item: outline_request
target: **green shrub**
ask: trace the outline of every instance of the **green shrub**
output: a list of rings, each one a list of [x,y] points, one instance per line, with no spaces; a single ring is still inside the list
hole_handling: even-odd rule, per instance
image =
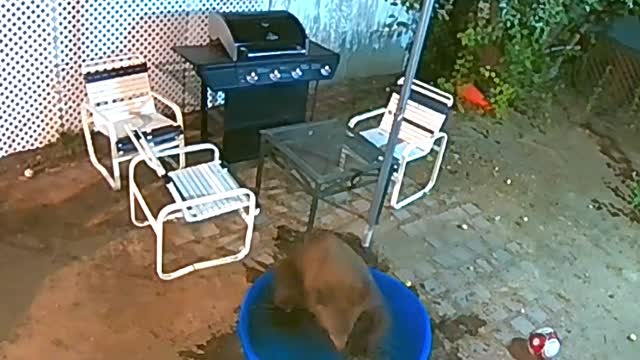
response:
[[[458,44],[453,68],[450,74],[444,74],[438,83],[450,91],[466,83],[473,83],[486,93],[492,103],[497,117],[505,117],[512,109],[532,115],[543,113],[539,110],[550,104],[552,91],[556,84],[562,62],[584,51],[583,44],[593,28],[615,17],[631,14],[640,14],[640,0],[437,0],[434,19],[429,27],[435,26],[436,31],[446,31],[447,27],[441,24],[451,22],[456,24]],[[387,0],[410,9],[419,9],[423,0]],[[427,41],[427,52],[439,46],[428,41],[441,41],[442,36],[431,33]],[[455,11],[459,6],[473,11]],[[465,25],[460,30],[459,24]]]

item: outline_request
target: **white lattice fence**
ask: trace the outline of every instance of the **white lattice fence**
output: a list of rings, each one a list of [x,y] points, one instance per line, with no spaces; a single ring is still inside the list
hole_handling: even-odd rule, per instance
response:
[[[154,89],[175,101],[187,112],[199,107],[200,83],[190,67],[171,50],[173,45],[202,44],[207,41],[206,15],[210,10],[228,11],[268,10],[269,0],[99,0],[33,0],[10,1],[2,0],[0,4],[0,67],[0,157],[14,152],[36,148],[55,140],[59,130],[76,131],[80,129],[79,105],[84,100],[84,91],[80,71],[80,63],[89,59],[132,53],[142,54],[151,65],[150,74]],[[210,94],[210,103],[214,102],[215,94]]]
[[[59,93],[59,83],[56,73],[55,60],[54,7],[53,0],[32,0],[10,1],[2,0],[0,4],[0,121],[0,156],[17,151],[39,147],[55,139],[60,122],[57,112],[60,100]]]

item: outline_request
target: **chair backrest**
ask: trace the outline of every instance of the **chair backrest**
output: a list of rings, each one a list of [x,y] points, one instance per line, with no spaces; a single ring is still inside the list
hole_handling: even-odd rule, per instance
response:
[[[156,112],[153,99],[150,94],[151,89],[149,80],[147,63],[141,56],[133,55],[103,59],[82,64],[82,72],[86,87],[88,102],[107,117],[111,122],[129,118],[134,114],[148,115]]]
[[[400,130],[399,137],[403,141],[415,144],[428,143],[434,134],[440,131],[445,122],[454,102],[453,96],[447,93],[414,79],[412,85],[412,89]],[[379,127],[385,131],[390,132],[393,122],[395,113],[398,106],[400,89],[398,87],[393,91]],[[404,77],[398,81],[398,85],[404,84]]]

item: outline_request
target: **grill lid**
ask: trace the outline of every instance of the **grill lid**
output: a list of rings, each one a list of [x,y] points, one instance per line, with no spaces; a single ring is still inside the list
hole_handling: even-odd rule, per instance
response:
[[[264,11],[260,12],[237,12],[221,13],[213,12],[209,14],[208,23],[209,35],[211,39],[220,41],[233,61],[254,59],[268,56],[303,55],[308,54],[308,39],[305,29],[297,18],[288,11]]]

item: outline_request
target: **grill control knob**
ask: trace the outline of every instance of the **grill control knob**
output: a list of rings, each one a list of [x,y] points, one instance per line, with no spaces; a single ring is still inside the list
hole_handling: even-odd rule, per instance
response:
[[[330,66],[328,65],[326,65],[320,69],[320,73],[324,76],[329,76],[331,74],[332,70]]]
[[[292,70],[291,74],[294,79],[298,79],[302,77],[303,73],[299,66],[293,72]]]
[[[246,81],[252,84],[256,83],[258,79],[258,74],[257,76],[256,72],[251,72],[250,74],[246,75]]]
[[[280,79],[281,77],[281,75],[277,69],[276,69],[269,75],[271,79],[271,80],[276,81]]]

